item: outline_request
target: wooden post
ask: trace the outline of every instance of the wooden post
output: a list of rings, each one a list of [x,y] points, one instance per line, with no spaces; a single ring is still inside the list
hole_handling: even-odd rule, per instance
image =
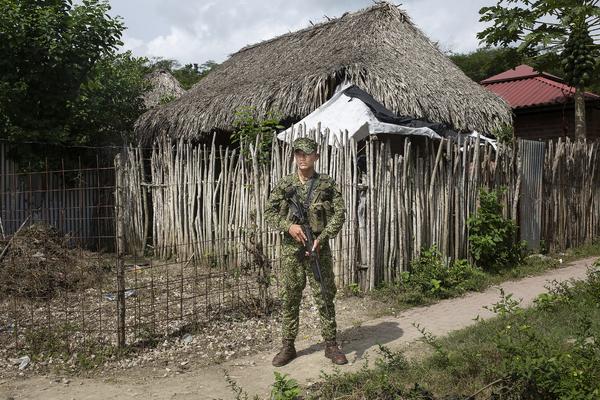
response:
[[[123,212],[124,201],[123,184],[123,168],[120,153],[115,158],[115,210],[116,232],[116,251],[117,293],[117,326],[118,348],[124,348],[126,343],[125,336],[125,287],[124,264],[124,252],[125,246]]]

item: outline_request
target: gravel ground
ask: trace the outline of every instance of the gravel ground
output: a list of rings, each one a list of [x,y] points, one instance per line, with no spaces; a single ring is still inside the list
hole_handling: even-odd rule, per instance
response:
[[[276,352],[281,339],[280,334],[281,316],[278,308],[270,316],[249,318],[241,313],[229,313],[214,319],[190,333],[181,334],[164,337],[155,345],[137,349],[124,356],[108,355],[100,363],[94,355],[88,356],[87,362],[101,364],[91,369],[82,368],[78,353],[67,359],[48,355],[41,360],[29,362],[25,368],[21,369],[23,360],[18,357],[29,355],[17,351],[11,346],[0,348],[0,379],[7,379],[37,375],[58,376],[67,380],[74,376],[118,376],[123,370],[142,369],[163,377],[183,373],[190,369],[217,364],[269,350]],[[337,320],[340,327],[358,326],[363,322],[382,314],[388,308],[383,304],[367,297],[338,296],[336,303]],[[304,293],[304,297],[300,313],[300,331],[298,340],[312,340],[316,343],[321,342],[319,317],[308,287]]]

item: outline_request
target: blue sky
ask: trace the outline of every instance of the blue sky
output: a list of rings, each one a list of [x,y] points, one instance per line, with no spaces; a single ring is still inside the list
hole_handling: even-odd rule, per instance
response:
[[[208,60],[222,61],[241,47],[308,26],[311,21],[316,23],[324,20],[324,16],[337,17],[348,11],[355,11],[373,4],[373,0],[306,0],[302,1],[266,0],[257,1],[241,0],[202,1],[192,0],[167,1],[161,0],[111,0],[112,9],[111,14],[121,16],[128,29],[123,37],[125,49],[131,50],[138,56],[173,58],[185,63],[190,62],[202,63]],[[482,29],[482,24],[478,22],[478,11],[481,7],[493,4],[496,0],[408,0],[401,4],[418,26],[445,51],[462,52],[474,50],[477,46],[476,33]]]

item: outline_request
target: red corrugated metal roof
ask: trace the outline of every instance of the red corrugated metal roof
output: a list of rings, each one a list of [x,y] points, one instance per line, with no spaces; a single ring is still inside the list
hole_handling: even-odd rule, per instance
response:
[[[564,83],[559,78],[549,74],[535,71],[532,67],[525,65],[520,65],[514,69],[506,71],[486,79],[481,82],[486,88],[500,96],[509,103],[512,108],[520,108],[563,103],[572,100],[575,89]],[[585,97],[591,100],[600,100],[600,96],[586,92]]]

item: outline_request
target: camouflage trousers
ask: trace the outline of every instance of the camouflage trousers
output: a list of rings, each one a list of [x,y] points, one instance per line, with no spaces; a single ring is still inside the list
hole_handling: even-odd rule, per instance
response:
[[[324,340],[336,340],[336,327],[334,299],[336,293],[331,250],[328,243],[322,244],[319,254],[319,258],[325,293],[321,293],[321,284],[314,278],[310,258],[302,256],[301,248],[292,238],[284,238],[282,248],[283,263],[282,272],[282,300],[283,306],[282,339],[295,340],[297,336],[299,327],[299,311],[302,298],[302,294],[308,279],[313,297],[315,301],[320,318],[321,332]]]

